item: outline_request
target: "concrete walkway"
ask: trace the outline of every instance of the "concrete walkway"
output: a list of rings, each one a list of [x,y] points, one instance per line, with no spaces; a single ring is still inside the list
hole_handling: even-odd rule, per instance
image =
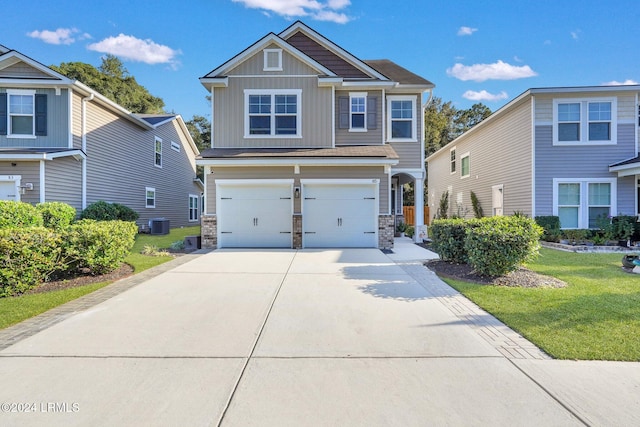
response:
[[[420,264],[433,255],[405,240],[398,240],[393,255],[370,249],[330,250],[220,250],[193,258],[95,305],[69,313],[46,329],[24,333],[0,352],[0,425],[263,425],[267,426],[380,425],[640,425],[640,371],[636,363],[555,361],[458,294]]]

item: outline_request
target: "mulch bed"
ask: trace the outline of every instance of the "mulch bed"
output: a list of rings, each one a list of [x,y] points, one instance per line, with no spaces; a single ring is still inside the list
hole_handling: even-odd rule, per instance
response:
[[[133,274],[134,270],[130,265],[123,263],[119,268],[109,273],[102,275],[97,275],[85,274],[71,278],[45,282],[26,292],[25,294],[34,294],[60,290],[82,286],[100,282],[111,281],[115,281],[129,276]]]

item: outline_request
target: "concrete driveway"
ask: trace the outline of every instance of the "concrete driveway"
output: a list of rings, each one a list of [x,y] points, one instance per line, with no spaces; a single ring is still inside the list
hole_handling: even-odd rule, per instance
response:
[[[582,425],[607,419],[608,408],[599,412],[571,393],[563,401],[563,384],[546,377],[562,377],[563,369],[554,374],[541,353],[491,317],[471,306],[421,265],[371,249],[342,250],[220,250],[205,254],[87,309],[0,351],[0,425],[221,425],[226,426],[385,425]],[[632,391],[639,384],[633,380],[625,387]]]

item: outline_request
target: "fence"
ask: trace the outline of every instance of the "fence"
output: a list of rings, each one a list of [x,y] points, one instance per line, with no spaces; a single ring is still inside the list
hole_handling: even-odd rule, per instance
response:
[[[403,212],[404,220],[405,224],[410,225],[415,225],[415,206],[403,206]],[[424,205],[424,221],[425,225],[429,225],[430,222],[429,217],[429,207]]]

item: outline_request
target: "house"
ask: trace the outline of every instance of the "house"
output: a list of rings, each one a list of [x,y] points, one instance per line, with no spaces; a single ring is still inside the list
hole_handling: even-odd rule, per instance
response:
[[[428,166],[429,206],[436,215],[443,194],[449,193],[449,214],[471,215],[471,192],[476,193],[485,216],[521,213],[531,216],[559,215],[562,229],[595,228],[598,216],[635,215],[640,212],[639,200],[640,166],[638,135],[638,113],[640,86],[596,86],[529,89],[483,121],[426,159]]]
[[[195,157],[199,153],[181,117],[175,114],[155,115],[135,115],[78,81],[71,80],[38,62],[16,51],[0,46],[0,199],[34,203],[57,201],[68,203],[79,212],[97,200],[123,204],[135,210],[140,216],[138,223],[142,230],[148,228],[150,218],[168,218],[171,227],[199,224],[202,184],[196,177]]]
[[[278,34],[270,33],[199,79],[210,93],[212,106],[212,145],[198,157],[197,163],[205,167],[205,212],[202,219],[203,247],[282,247],[286,248],[349,247],[392,248],[396,222],[402,219],[402,184],[414,182],[419,226],[423,224],[422,216],[424,170],[423,105],[430,97],[433,84],[388,60],[361,60],[299,21]]]

